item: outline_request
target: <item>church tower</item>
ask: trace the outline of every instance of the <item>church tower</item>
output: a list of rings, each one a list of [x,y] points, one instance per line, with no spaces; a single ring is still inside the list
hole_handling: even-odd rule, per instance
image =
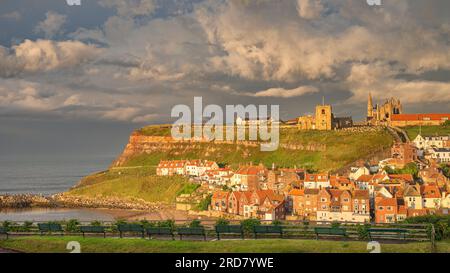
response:
[[[327,105],[324,104],[316,106],[315,127],[316,130],[332,130],[333,128],[333,118],[332,109],[331,105]]]
[[[373,106],[373,102],[371,92],[369,92],[368,102],[367,111],[367,116],[369,119],[374,117],[373,108],[374,110]]]

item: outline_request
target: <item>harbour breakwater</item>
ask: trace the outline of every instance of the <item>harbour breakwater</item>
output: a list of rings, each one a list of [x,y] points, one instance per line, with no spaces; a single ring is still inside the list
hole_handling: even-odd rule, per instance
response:
[[[57,207],[57,205],[54,200],[50,197],[40,195],[28,194],[20,194],[18,195],[0,195],[0,208],[11,208],[18,209],[25,208],[42,207],[46,207],[50,208]]]
[[[167,209],[171,209],[175,207],[174,205],[161,203],[152,203],[139,199],[132,199],[128,200],[111,197],[104,198],[100,197],[92,198],[81,196],[74,196],[62,193],[49,196],[35,195],[31,194],[11,195],[0,195],[0,209],[13,209],[36,208],[93,208],[137,210],[156,211]]]

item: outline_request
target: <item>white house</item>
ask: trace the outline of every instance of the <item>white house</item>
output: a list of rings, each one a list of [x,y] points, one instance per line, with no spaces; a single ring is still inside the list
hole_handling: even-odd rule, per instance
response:
[[[435,160],[439,163],[449,163],[450,161],[450,148],[431,148],[428,150],[428,154],[429,152],[431,158]]]
[[[423,207],[423,202],[422,197],[418,190],[413,186],[407,186],[404,191],[403,196],[404,201],[406,206],[411,209],[422,209]]]
[[[441,205],[442,198],[439,187],[435,185],[422,185],[421,188],[422,197],[423,205],[424,208],[437,209],[439,209]]]
[[[251,126],[251,125],[255,126],[264,125],[269,125],[273,122],[274,122],[273,118],[269,117],[270,118],[261,118],[253,119],[237,117],[236,121],[236,125],[247,126]]]
[[[353,181],[357,180],[357,179],[363,175],[370,175],[370,171],[369,169],[365,167],[361,167],[357,168],[358,167],[355,167],[351,168],[351,173],[349,175],[349,179]]]
[[[441,208],[450,209],[450,194],[446,192],[444,192],[442,193],[441,204],[440,202]]]
[[[450,136],[429,136],[423,137],[423,136],[419,134],[413,141],[413,142],[417,148],[426,150],[427,149],[434,147],[439,148],[444,148],[448,147],[448,144],[450,140]]]
[[[304,184],[304,188],[309,189],[317,189],[328,188],[331,186],[328,174],[306,174],[305,177]]]
[[[185,167],[185,171],[186,175],[191,176],[197,177],[202,176],[204,175],[206,171],[211,170],[215,170],[219,169],[219,167],[216,162],[204,160],[205,161],[199,160],[189,160],[188,162],[187,160]]]

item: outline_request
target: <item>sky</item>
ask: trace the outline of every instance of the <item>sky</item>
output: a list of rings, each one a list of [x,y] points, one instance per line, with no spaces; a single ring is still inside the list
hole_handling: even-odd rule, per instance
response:
[[[406,112],[450,112],[450,0],[383,0],[381,6],[370,6],[363,0],[81,0],[81,6],[68,6],[65,0],[0,0],[0,153],[65,152],[110,152],[122,149],[131,131],[147,124],[167,123],[175,120],[170,117],[172,106],[179,104],[193,105],[194,96],[202,96],[204,104],[251,104],[280,104],[280,118],[287,119],[314,112],[314,106],[324,100],[332,105],[336,116],[352,116],[356,120],[362,120],[366,113],[368,92],[372,92],[375,101],[380,102],[392,96],[400,98]]]

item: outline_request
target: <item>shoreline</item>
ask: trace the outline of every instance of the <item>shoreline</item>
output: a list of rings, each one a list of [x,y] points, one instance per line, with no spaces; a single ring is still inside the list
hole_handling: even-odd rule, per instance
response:
[[[97,212],[108,216],[116,220],[123,220],[136,221],[141,220],[158,221],[169,220],[182,221],[202,218],[207,219],[212,217],[188,214],[188,211],[176,210],[175,204],[155,203],[151,203],[138,199],[133,199],[127,200],[116,198],[88,198],[80,196],[72,196],[64,193],[46,196],[35,194],[0,195],[0,214],[4,213],[39,212],[40,210],[44,213],[53,211],[72,210],[84,210],[90,212]]]

